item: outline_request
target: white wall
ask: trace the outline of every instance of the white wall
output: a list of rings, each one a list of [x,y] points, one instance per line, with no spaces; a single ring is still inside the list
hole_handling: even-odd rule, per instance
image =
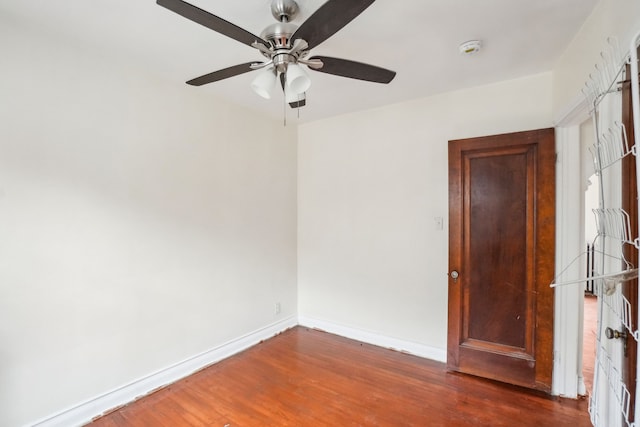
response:
[[[0,228],[0,426],[16,426],[30,423],[170,365],[296,314],[296,131],[203,94],[179,82],[163,82],[153,76],[48,35],[22,32],[5,21],[0,26]],[[282,314],[274,314],[275,302],[281,302]]]
[[[640,30],[640,2],[636,0],[601,0],[596,6],[590,16],[553,69],[553,103],[555,112],[563,110],[577,98],[581,96],[581,90],[589,77],[595,70],[595,64],[603,62],[600,53],[607,48],[607,38],[612,37],[619,42],[621,53],[628,52],[631,36]]]
[[[312,324],[327,324],[423,346],[444,359],[447,331],[448,213],[448,172],[447,154],[448,140],[548,127],[552,126],[551,73],[547,73],[525,78],[446,94],[306,124],[299,127],[298,168],[298,277],[299,313],[301,321]],[[436,230],[435,217],[445,218],[444,230]]]

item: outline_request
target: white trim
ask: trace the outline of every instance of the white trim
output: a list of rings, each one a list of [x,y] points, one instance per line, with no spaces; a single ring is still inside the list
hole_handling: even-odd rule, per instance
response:
[[[294,315],[267,326],[182,361],[144,377],[30,424],[31,427],[60,427],[81,426],[108,411],[131,402],[156,390],[188,376],[199,370],[236,354],[297,325],[323,330],[330,333],[359,341],[441,362],[446,362],[446,350],[398,339],[335,323],[303,316],[298,320]]]
[[[29,425],[36,427],[59,427],[80,426],[89,422],[94,418],[108,411],[133,401],[155,390],[188,376],[201,369],[240,352],[297,325],[297,320],[294,315],[227,342],[223,344],[127,384],[35,422]]]
[[[582,94],[579,94],[557,114],[553,122],[555,127],[565,127],[579,125],[588,119],[590,107],[586,99]]]
[[[582,223],[579,219],[584,215],[581,206],[582,190],[580,176],[580,124],[572,122],[579,116],[573,110],[561,121],[566,125],[556,129],[556,146],[558,157],[556,168],[556,262],[556,281],[563,281],[583,276],[580,262],[572,262],[584,250],[581,246],[583,231]],[[554,361],[552,394],[575,398],[584,387],[581,371],[582,332],[583,286],[576,286],[555,287],[554,334]]]
[[[381,347],[388,348],[425,358],[441,362],[446,362],[446,350],[417,343],[386,336],[371,332],[327,321],[300,315],[299,320],[299,324],[306,327],[323,330],[330,333]]]
[[[556,166],[556,274],[566,268],[583,249],[580,247],[582,222],[575,220],[583,215],[580,202],[583,192],[580,182],[580,125],[589,118],[590,107],[585,97],[580,93],[555,116],[554,123],[556,130],[556,149],[559,157]],[[582,357],[583,295],[581,286],[555,288],[554,331],[554,358],[552,394],[575,398],[585,390],[584,381],[582,374]],[[578,264],[569,271],[562,277],[580,277]]]

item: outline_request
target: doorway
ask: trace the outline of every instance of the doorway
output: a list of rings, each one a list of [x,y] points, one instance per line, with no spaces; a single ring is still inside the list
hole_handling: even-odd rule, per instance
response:
[[[449,216],[450,226],[449,264],[450,268],[449,295],[448,369],[539,390],[550,392],[553,361],[553,292],[549,287],[554,275],[555,239],[555,141],[553,128],[517,133],[449,141]]]
[[[634,240],[638,233],[638,199],[635,160],[632,149],[634,129],[631,119],[631,99],[628,80],[619,82],[619,91],[613,92],[604,99],[593,117],[594,128],[585,135],[597,133],[598,141],[592,148],[600,182],[593,186],[598,189],[596,220],[598,227],[595,248],[596,258],[601,260],[594,276],[600,275],[595,284],[597,317],[593,319],[590,313],[594,304],[588,294],[584,298],[584,316],[582,366],[593,419],[606,418],[607,425],[631,425],[634,420],[637,352],[634,336],[637,329],[638,292],[637,281],[631,273],[639,255]],[[585,208],[585,240],[589,242],[589,219],[594,216],[589,214],[589,190],[584,196]],[[587,291],[590,282],[587,274]],[[584,152],[584,142],[580,141]]]
[[[583,328],[582,373],[584,388],[578,392],[582,395],[591,395],[593,391],[594,373],[596,358],[598,323],[598,303],[595,291],[595,281],[590,278],[595,276],[595,249],[594,245],[598,232],[593,210],[598,208],[600,204],[599,187],[600,189],[599,177],[594,173],[587,179],[587,187],[584,193],[584,243],[586,258],[586,266],[582,265],[586,270],[586,279],[584,289]],[[593,173],[593,166],[589,171]]]

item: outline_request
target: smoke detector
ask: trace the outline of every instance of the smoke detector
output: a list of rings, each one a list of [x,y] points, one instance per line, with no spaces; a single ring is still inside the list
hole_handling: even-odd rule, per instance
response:
[[[480,51],[480,50],[482,46],[482,42],[479,40],[472,40],[461,43],[459,46],[459,52],[464,55],[472,55]]]

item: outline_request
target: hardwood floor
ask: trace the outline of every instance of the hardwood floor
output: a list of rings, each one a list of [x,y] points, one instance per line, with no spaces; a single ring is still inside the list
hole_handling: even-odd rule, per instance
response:
[[[590,426],[586,400],[551,399],[545,396],[486,380],[447,372],[444,364],[358,342],[319,331],[298,327],[289,330],[240,354],[223,361],[92,422],[90,427],[136,427],[217,426],[221,427],[260,426],[554,426]]]

